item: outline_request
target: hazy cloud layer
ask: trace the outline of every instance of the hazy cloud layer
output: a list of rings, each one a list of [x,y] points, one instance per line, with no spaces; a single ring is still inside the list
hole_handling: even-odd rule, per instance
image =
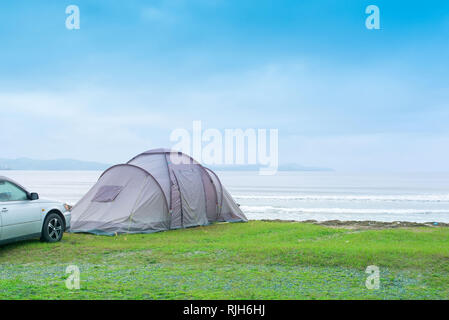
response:
[[[229,1],[160,1],[149,4],[138,1],[93,3],[80,0],[81,30],[69,31],[64,28],[65,7],[52,2],[30,3],[26,10],[12,3],[0,10],[0,32],[4,45],[0,53],[0,133],[2,140],[1,157],[71,158],[112,163],[125,161],[135,154],[150,148],[170,146],[169,133],[176,128],[191,128],[193,120],[202,120],[204,128],[279,128],[281,163],[297,162],[304,165],[330,167],[340,170],[446,170],[448,161],[449,81],[449,37],[448,18],[439,2],[432,2],[435,8],[423,10],[409,5],[404,13],[402,6],[380,0],[383,28],[379,32],[364,29],[364,6],[346,6],[333,1],[321,3],[288,1],[282,6],[263,1],[255,5]]]

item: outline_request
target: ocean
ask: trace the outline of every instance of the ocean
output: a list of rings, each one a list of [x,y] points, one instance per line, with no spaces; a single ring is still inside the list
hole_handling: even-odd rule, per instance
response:
[[[303,221],[308,220],[373,220],[377,221],[444,222],[449,223],[449,173],[377,174],[350,174],[334,172],[281,172],[273,176],[261,176],[256,172],[241,172],[224,171],[217,172],[223,184],[231,193],[249,219],[274,219]],[[74,205],[97,180],[102,172],[96,171],[0,171],[0,174],[14,179],[34,192],[38,192],[42,198],[54,199]]]

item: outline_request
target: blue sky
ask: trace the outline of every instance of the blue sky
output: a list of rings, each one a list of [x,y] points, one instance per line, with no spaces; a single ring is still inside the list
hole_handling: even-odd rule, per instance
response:
[[[12,1],[0,4],[0,132],[2,143],[0,157],[71,158],[112,163],[122,162],[147,149],[170,145],[169,134],[175,128],[191,128],[193,120],[202,120],[204,128],[279,128],[280,162],[329,167],[342,171],[448,171],[449,158],[449,3],[434,0],[420,1],[265,1],[185,0],[163,1],[91,1]],[[81,26],[80,30],[67,30],[65,8],[72,3],[80,7]],[[365,8],[372,3],[380,8],[381,30],[367,30]]]

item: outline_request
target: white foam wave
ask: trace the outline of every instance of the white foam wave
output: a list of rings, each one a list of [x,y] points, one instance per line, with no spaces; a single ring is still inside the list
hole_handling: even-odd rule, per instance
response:
[[[253,213],[264,213],[268,214],[275,213],[286,213],[293,214],[295,213],[300,214],[304,213],[311,214],[309,213],[320,214],[361,214],[365,215],[374,214],[388,214],[397,215],[417,214],[421,215],[440,214],[449,214],[449,210],[429,209],[387,209],[389,208],[381,209],[365,209],[343,208],[289,208],[270,206],[241,206],[241,208],[244,212]]]
[[[423,202],[449,202],[449,194],[417,195],[237,195],[233,195],[235,199],[255,200],[291,200],[314,201],[389,201],[393,202],[398,201]]]

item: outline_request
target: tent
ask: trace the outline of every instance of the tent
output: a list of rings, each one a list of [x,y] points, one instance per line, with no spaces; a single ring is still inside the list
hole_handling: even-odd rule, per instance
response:
[[[85,232],[112,235],[116,233],[145,233],[196,226],[206,225],[215,222],[239,222],[247,221],[245,216],[226,189],[222,185],[217,175],[212,171],[185,154],[165,149],[156,149],[139,154],[127,163],[113,166],[103,172],[98,181],[78,203],[72,208],[72,232]]]

